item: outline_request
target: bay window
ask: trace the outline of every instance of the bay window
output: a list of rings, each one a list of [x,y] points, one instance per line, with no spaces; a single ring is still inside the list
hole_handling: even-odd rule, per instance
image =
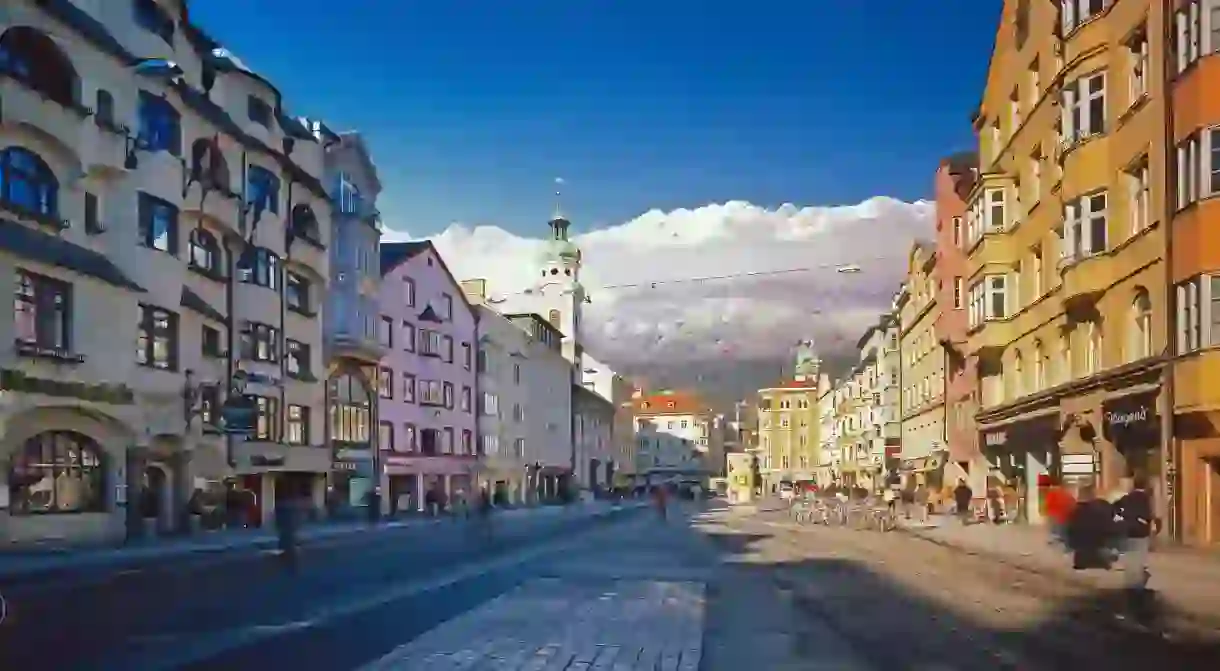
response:
[[[1007,319],[1010,315],[1009,277],[1005,275],[985,275],[982,280],[972,285],[969,290],[969,311],[968,320],[971,327],[979,326],[987,321]]]
[[[979,241],[985,233],[1003,231],[1007,226],[1008,222],[1006,217],[1007,209],[1006,189],[1002,187],[986,188],[981,192],[980,197],[973,202],[967,212],[967,247],[971,247]]]

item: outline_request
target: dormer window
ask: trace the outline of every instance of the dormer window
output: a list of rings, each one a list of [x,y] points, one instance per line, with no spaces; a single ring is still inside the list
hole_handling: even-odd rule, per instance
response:
[[[264,100],[252,95],[248,97],[248,118],[252,121],[270,129],[272,117],[272,109]]]
[[[175,22],[172,16],[154,0],[133,0],[134,19],[139,26],[161,38],[165,42],[172,45],[175,29]]]

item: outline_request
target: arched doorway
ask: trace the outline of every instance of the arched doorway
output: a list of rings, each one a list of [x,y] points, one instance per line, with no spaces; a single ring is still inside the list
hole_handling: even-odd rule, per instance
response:
[[[329,436],[336,455],[336,464],[346,464],[341,457],[346,453],[365,454],[372,448],[371,437],[373,417],[373,399],[371,387],[363,376],[350,371],[340,371],[330,378],[328,385],[328,410]],[[330,486],[327,493],[327,504],[329,515],[342,515],[367,506],[370,494],[377,486],[370,469],[338,470],[332,470]]]
[[[8,476],[10,504],[9,511],[12,515],[43,515],[101,513],[106,509],[106,483],[104,454],[97,442],[86,435],[71,431],[47,431],[27,439],[13,456]]]
[[[141,513],[146,525],[152,525],[157,533],[168,533],[172,527],[172,505],[171,480],[163,466],[156,464],[148,464],[144,470],[140,504]]]

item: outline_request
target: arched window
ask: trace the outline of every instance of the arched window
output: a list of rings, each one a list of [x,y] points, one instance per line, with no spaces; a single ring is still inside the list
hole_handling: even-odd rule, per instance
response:
[[[1134,327],[1131,333],[1130,353],[1129,360],[1134,361],[1153,355],[1152,314],[1152,307],[1148,291],[1140,287],[1137,291],[1132,307]]]
[[[331,440],[340,443],[367,445],[370,439],[371,423],[371,398],[367,387],[356,377],[346,372],[330,380],[328,396]]]
[[[58,180],[40,156],[24,148],[13,146],[0,151],[0,200],[16,209],[55,218],[58,214]]]
[[[230,177],[228,167],[223,154],[213,140],[206,138],[201,138],[192,143],[191,151],[191,177],[206,187],[228,192],[231,187]]]
[[[9,475],[10,511],[15,515],[55,514],[103,511],[105,506],[105,479],[103,455],[98,445],[89,437],[73,432],[45,432],[27,440],[13,459]]]
[[[195,228],[190,232],[189,251],[189,264],[193,267],[213,273],[219,272],[221,268],[221,256],[220,247],[216,238],[212,233],[202,228]]]
[[[316,241],[320,239],[319,225],[315,214],[312,208],[306,204],[298,204],[293,207],[291,215],[291,224],[294,235]]]
[[[279,214],[280,179],[267,169],[257,166],[251,166],[248,171],[247,186],[247,202],[261,205],[265,210],[275,214]]]
[[[0,37],[0,71],[16,79],[61,105],[75,106],[78,100],[78,86],[79,78],[71,62],[61,49],[44,33],[30,27],[12,27]]]

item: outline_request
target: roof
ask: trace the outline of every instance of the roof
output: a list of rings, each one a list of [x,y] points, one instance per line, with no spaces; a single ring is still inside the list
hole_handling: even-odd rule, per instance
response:
[[[690,392],[675,391],[642,395],[638,398],[632,399],[633,411],[636,416],[669,415],[697,415],[710,413],[710,409],[698,396]]]
[[[420,241],[394,242],[381,242],[380,247],[380,271],[383,278],[398,267],[424,252],[431,251],[439,263],[442,270],[448,278],[452,286],[456,288],[458,297],[461,302],[477,321],[479,314],[461,288],[461,284],[457,280],[431,241],[427,240]]]
[[[74,272],[122,288],[145,293],[145,289],[131,279],[103,254],[68,241],[55,235],[41,231],[11,220],[0,218],[0,248],[21,257]]]
[[[778,391],[816,391],[817,387],[817,380],[807,381],[788,380],[765,388],[758,389],[758,393]]]

